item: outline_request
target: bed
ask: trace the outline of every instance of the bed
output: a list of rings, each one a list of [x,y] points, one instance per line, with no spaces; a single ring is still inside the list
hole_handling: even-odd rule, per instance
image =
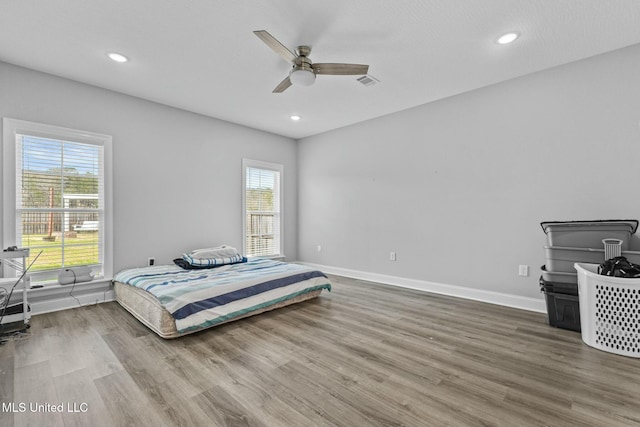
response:
[[[254,259],[243,262],[203,269],[186,270],[176,265],[164,265],[124,270],[114,277],[114,288],[117,302],[141,322],[163,338],[174,338],[243,318],[317,297],[324,289],[331,291],[331,283],[323,273],[305,266],[264,259]]]

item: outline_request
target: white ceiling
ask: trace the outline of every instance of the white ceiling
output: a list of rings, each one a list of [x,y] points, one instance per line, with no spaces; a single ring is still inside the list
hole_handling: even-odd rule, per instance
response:
[[[629,0],[171,0],[1,0],[0,5],[0,60],[293,138],[302,138],[608,51],[640,43],[640,0]],[[357,82],[355,76],[319,76],[312,87],[292,87],[280,95],[270,92],[287,74],[290,66],[252,33],[263,28],[292,50],[305,43],[312,47],[310,58],[315,62],[341,62],[370,64],[369,73],[382,82],[368,88]],[[503,46],[494,42],[501,34],[512,31],[522,34],[514,44]],[[106,58],[108,50],[128,55],[130,62],[120,65]],[[299,123],[288,119],[293,113],[303,116]]]

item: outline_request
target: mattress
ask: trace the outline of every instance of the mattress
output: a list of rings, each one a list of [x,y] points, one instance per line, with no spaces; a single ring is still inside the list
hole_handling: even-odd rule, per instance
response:
[[[152,295],[145,291],[120,282],[114,282],[114,286],[117,302],[142,323],[162,338],[169,339],[178,337],[200,331],[196,330],[179,333],[176,327],[175,320],[167,310],[160,304],[156,298]],[[233,321],[297,303],[318,297],[323,290],[315,290],[276,304],[249,312],[239,317],[218,323],[216,326]]]
[[[140,321],[163,338],[174,338],[218,325],[317,297],[323,289],[331,290],[331,284],[323,273],[297,264],[290,264],[269,260],[254,260],[243,264],[230,265],[196,272],[183,270],[174,266],[160,266],[127,270],[119,273],[114,277],[114,286],[117,302]]]

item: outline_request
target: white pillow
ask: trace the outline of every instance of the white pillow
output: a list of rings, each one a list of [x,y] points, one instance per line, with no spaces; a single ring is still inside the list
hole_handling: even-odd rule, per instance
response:
[[[198,249],[193,251],[189,254],[192,258],[197,259],[203,259],[224,258],[233,257],[239,254],[238,253],[237,249],[226,245],[221,245],[223,246],[208,248]]]

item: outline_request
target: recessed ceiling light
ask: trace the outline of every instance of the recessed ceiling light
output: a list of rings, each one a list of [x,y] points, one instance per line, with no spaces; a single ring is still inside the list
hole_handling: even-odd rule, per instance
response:
[[[508,33],[501,36],[497,41],[500,44],[507,44],[511,43],[517,39],[519,35],[518,33],[512,32],[513,33]]]
[[[116,62],[123,63],[128,61],[128,58],[121,54],[113,52],[109,53],[106,55],[111,59]]]
[[[299,121],[301,118],[301,116],[297,115],[291,115],[290,118],[292,121]]]

